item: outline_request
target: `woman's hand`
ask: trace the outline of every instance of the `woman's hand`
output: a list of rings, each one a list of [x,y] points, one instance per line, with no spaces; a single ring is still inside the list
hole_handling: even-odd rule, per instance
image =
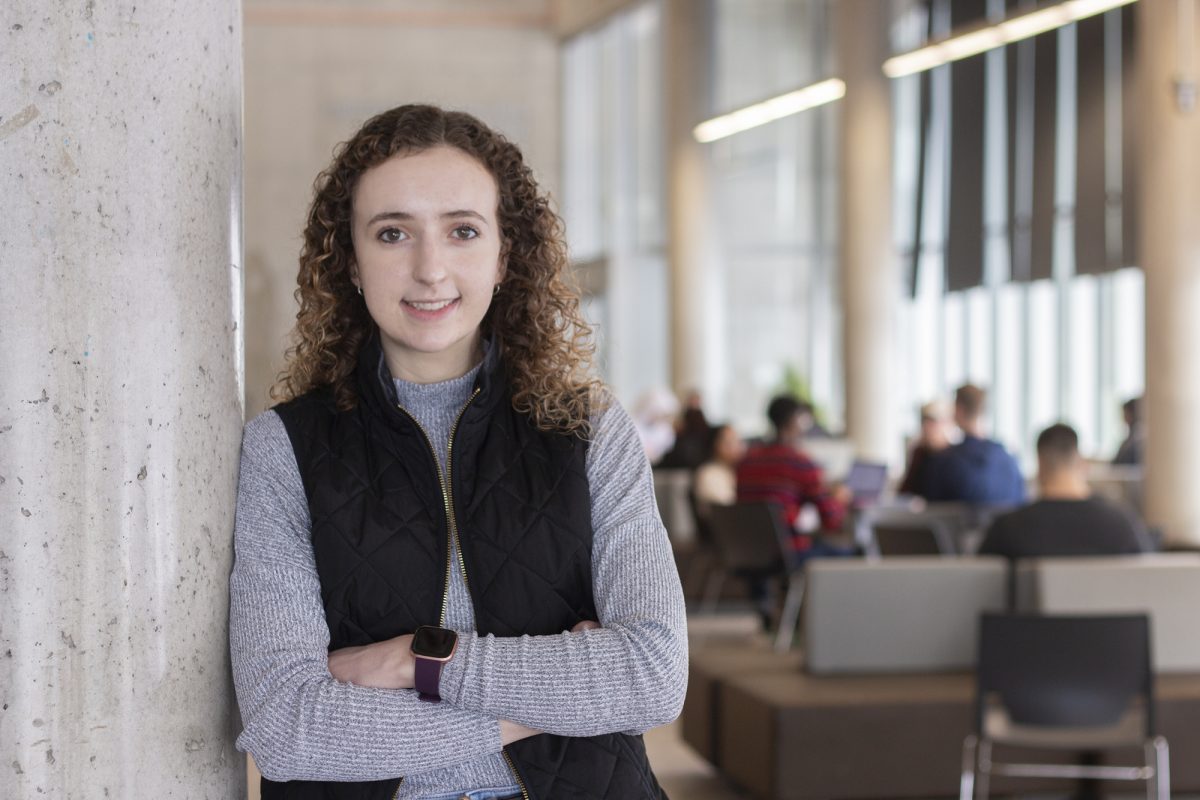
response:
[[[329,653],[329,671],[336,680],[366,687],[392,689],[414,689],[414,658],[411,652],[412,635],[404,635],[369,645],[343,648]],[[502,745],[507,745],[543,732],[507,720],[499,720]],[[585,619],[573,627],[572,632],[599,627],[599,623]]]
[[[598,622],[590,620],[582,620],[571,628],[571,632],[577,632],[592,629],[598,629],[601,627]]]
[[[366,687],[392,689],[414,689],[414,657],[411,652],[412,635],[408,634],[368,645],[343,648],[330,653],[328,663],[329,671],[336,680]]]

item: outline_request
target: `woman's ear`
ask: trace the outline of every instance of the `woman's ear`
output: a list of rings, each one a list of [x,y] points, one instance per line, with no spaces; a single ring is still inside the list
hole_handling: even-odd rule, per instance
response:
[[[507,267],[510,250],[509,242],[505,242],[501,248],[498,260],[496,281],[498,285],[505,279],[507,272]]]

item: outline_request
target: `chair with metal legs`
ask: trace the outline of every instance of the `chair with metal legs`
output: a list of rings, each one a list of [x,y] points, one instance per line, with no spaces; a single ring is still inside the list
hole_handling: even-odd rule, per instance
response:
[[[763,502],[748,502],[725,506],[713,506],[710,519],[713,545],[724,572],[763,579],[778,577],[786,582],[787,589],[777,628],[775,649],[782,651],[790,647],[795,634],[803,598],[804,580],[802,568],[789,568],[790,538],[784,527],[781,514],[777,506]]]
[[[960,800],[988,796],[990,776],[1137,781],[1145,782],[1149,800],[1169,800],[1169,749],[1165,738],[1155,734],[1153,679],[1148,616],[1142,615],[1116,616],[1049,616],[984,614],[981,619],[976,704],[976,732],[966,738],[963,746]],[[1014,746],[1075,751],[1097,751],[1131,745],[1141,746],[1145,757],[1141,765],[1028,764],[1000,762],[993,757],[996,746]]]

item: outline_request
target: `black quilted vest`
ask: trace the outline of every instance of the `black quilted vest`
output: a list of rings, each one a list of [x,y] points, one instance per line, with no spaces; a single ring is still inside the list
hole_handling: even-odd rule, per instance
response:
[[[370,643],[413,632],[420,624],[438,624],[446,588],[449,547],[449,521],[434,454],[421,428],[398,406],[376,337],[362,348],[356,375],[360,401],[352,412],[337,411],[329,391],[318,390],[276,407],[291,440],[310,507],[313,545],[331,639],[330,650]],[[585,467],[586,443],[577,437],[541,432],[512,407],[501,361],[494,346],[478,377],[474,395],[455,426],[450,453],[449,485],[463,562],[472,603],[479,633],[500,636],[558,634],[584,619],[597,619],[592,593],[590,496]],[[613,734],[582,738],[541,734],[509,745],[504,751],[528,798],[539,800],[665,797],[649,767],[641,737]],[[262,782],[263,800],[386,800],[393,797],[401,779],[369,782]]]

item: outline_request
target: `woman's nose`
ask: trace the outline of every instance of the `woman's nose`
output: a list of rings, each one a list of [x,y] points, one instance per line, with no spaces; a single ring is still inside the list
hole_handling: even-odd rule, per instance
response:
[[[414,255],[413,274],[414,279],[421,283],[428,285],[435,285],[443,279],[446,273],[443,265],[443,261],[433,243],[427,239],[420,242]]]

